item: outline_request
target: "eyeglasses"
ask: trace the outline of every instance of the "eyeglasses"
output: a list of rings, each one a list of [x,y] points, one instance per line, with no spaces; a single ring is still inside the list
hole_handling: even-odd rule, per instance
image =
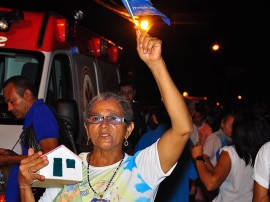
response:
[[[107,124],[111,124],[116,125],[120,124],[124,122],[129,123],[126,119],[120,116],[116,115],[103,116],[97,115],[89,115],[88,119],[87,117],[86,120],[86,124],[99,124],[105,119]]]

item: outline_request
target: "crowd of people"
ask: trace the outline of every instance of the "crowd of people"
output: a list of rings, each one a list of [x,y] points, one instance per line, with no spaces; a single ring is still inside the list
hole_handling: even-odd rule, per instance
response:
[[[270,150],[269,112],[265,104],[257,104],[244,108],[226,108],[209,105],[209,102],[204,100],[198,102],[194,102],[186,98],[186,104],[189,109],[193,122],[193,132],[190,137],[174,171],[161,184],[155,201],[186,201],[199,202],[222,201],[262,201],[268,199],[268,193],[270,166],[267,156]],[[146,132],[142,134],[134,149],[134,153],[151,145],[160,138],[170,123],[165,113],[161,113],[163,108],[162,104],[150,108],[147,115],[145,113],[146,127]]]
[[[12,166],[8,178],[6,198],[6,202],[57,201],[156,201],[206,202],[211,201],[224,202],[231,201],[250,202],[269,201],[268,193],[270,176],[270,162],[268,158],[270,151],[270,130],[268,113],[256,105],[250,109],[210,109],[206,100],[194,103],[181,95],[169,74],[161,54],[162,46],[161,40],[136,29],[137,52],[140,58],[151,71],[159,89],[162,100],[158,105],[147,108],[147,112],[139,102],[135,101],[136,92],[135,83],[127,79],[120,82],[119,93],[107,92],[99,94],[91,100],[87,109],[84,125],[87,135],[87,143],[91,144],[90,152],[83,152],[79,155],[83,161],[83,182],[71,185],[66,185],[62,188],[48,188],[42,191],[40,196],[34,192],[31,186],[34,180],[44,181],[45,177],[35,173],[50,163],[44,154],[58,146],[58,138],[57,123],[51,110],[45,105],[43,100],[37,98],[37,93],[30,81],[23,77],[15,76],[6,81],[4,85],[4,96],[8,106],[8,110],[13,113],[16,119],[25,119],[23,128],[26,136],[23,140],[23,155],[18,155],[7,149],[0,148],[0,165]],[[34,134],[36,145],[30,144],[29,133]]]

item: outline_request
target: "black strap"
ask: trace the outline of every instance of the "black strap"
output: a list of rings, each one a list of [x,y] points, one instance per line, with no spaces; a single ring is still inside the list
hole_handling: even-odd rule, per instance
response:
[[[20,138],[26,148],[26,149],[33,148],[35,152],[41,150],[41,146],[40,145],[36,140],[36,138],[34,130],[32,125],[31,124],[28,128],[24,129],[20,136]]]

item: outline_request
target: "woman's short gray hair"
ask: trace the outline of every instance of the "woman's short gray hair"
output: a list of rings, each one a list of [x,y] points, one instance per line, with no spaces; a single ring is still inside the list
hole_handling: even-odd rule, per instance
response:
[[[124,118],[127,119],[128,122],[133,122],[133,113],[131,105],[126,101],[126,99],[115,93],[111,92],[104,92],[99,94],[92,99],[88,105],[86,113],[86,118],[89,117],[91,111],[94,104],[99,101],[104,100],[108,100],[112,99],[118,102],[120,105],[122,109],[121,110],[124,115]]]

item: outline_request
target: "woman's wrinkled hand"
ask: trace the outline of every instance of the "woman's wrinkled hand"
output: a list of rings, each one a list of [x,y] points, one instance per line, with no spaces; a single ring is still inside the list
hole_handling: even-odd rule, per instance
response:
[[[31,187],[31,186],[35,180],[45,181],[45,177],[35,173],[38,171],[42,168],[48,165],[49,162],[48,161],[47,156],[43,155],[42,157],[42,152],[40,151],[34,153],[34,151],[31,147],[28,151],[28,157],[22,160],[20,164],[18,180],[19,180],[19,184],[21,188],[27,188]]]
[[[152,63],[163,61],[161,54],[162,45],[162,41],[159,39],[155,37],[150,36],[147,32],[141,31],[137,28],[135,26],[136,31],[137,49],[139,55],[142,60],[148,65]]]

